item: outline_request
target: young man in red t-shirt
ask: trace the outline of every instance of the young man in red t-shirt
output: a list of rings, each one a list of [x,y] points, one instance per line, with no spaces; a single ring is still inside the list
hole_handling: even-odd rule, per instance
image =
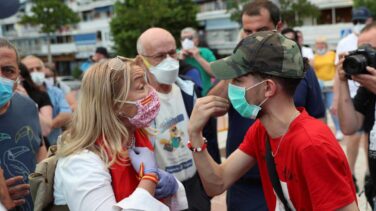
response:
[[[189,146],[193,151],[195,162],[206,191],[210,195],[219,195],[253,166],[257,162],[259,167],[266,199],[269,210],[284,210],[288,208],[292,210],[357,210],[356,196],[351,174],[345,155],[329,128],[323,123],[309,116],[303,108],[295,108],[293,97],[296,87],[304,76],[305,63],[296,43],[284,37],[277,32],[257,32],[241,41],[234,51],[233,55],[211,64],[212,71],[218,79],[232,79],[228,91],[229,98],[234,108],[244,117],[258,119],[255,123],[250,127],[240,147],[221,166],[215,163],[205,149],[205,139],[202,135],[202,130],[209,117],[224,114],[230,105],[226,99],[214,96],[205,97],[198,100],[192,113],[189,130],[190,142]],[[268,171],[266,160],[267,153],[271,153],[274,160],[275,166],[284,197],[286,201],[284,205],[276,195]],[[268,137],[271,147],[270,151],[266,152],[266,141]]]

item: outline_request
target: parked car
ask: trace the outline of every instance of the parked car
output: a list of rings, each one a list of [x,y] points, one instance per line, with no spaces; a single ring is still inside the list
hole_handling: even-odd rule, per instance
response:
[[[58,75],[57,80],[60,84],[64,84],[68,86],[71,90],[75,90],[79,89],[81,85],[81,81],[71,76],[59,76]]]

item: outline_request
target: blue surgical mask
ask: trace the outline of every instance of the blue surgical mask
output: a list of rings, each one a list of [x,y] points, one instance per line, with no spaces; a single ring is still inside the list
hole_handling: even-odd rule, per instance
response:
[[[261,84],[266,81],[262,81],[248,88],[246,88],[234,85],[230,83],[228,88],[228,92],[229,98],[231,103],[235,109],[241,116],[245,118],[256,119],[256,118],[258,114],[261,109],[262,104],[264,104],[268,98],[264,100],[258,105],[249,104],[246,99],[246,92],[251,89]]]
[[[13,91],[14,83],[16,83],[12,80],[2,77],[0,77],[0,107],[2,107],[10,100],[13,95]]]

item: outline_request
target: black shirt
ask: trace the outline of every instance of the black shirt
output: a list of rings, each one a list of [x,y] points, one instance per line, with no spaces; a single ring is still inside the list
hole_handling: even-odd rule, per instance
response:
[[[50,105],[52,108],[52,104],[50,99],[47,93],[42,91],[33,90],[29,90],[28,93],[29,97],[38,105],[38,109],[43,108],[41,107],[46,106]]]
[[[376,178],[376,126],[374,129],[375,115],[375,109],[376,95],[369,91],[363,87],[360,87],[358,90],[356,95],[353,100],[354,104],[356,110],[364,115],[365,119],[364,120],[364,128],[365,132],[369,133],[369,140],[368,138],[369,144],[368,151],[369,167],[371,178]],[[376,184],[374,181],[374,187],[376,190]]]

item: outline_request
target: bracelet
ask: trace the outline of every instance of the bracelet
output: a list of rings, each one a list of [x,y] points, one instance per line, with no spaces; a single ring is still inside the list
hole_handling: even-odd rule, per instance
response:
[[[146,174],[140,179],[143,180],[143,179],[148,180],[154,182],[156,184],[158,184],[159,180],[158,179],[155,175],[150,174]]]
[[[207,148],[207,144],[208,142],[206,138],[204,136],[203,140],[204,142],[202,146],[200,147],[194,148],[191,143],[189,140],[187,146],[192,152],[199,152],[203,151]]]

